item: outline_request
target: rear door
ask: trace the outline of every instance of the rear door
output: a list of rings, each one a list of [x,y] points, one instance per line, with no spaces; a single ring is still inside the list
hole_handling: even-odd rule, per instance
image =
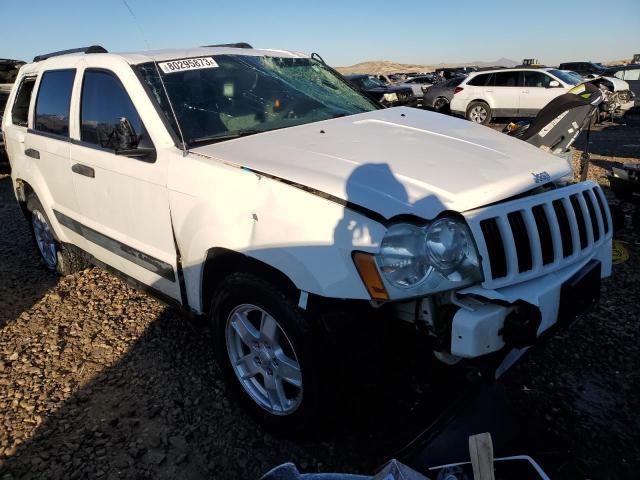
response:
[[[176,265],[176,253],[169,207],[167,184],[167,159],[159,157],[134,100],[118,75],[110,70],[87,68],[82,73],[81,96],[77,114],[79,128],[71,147],[71,167],[80,213],[76,219],[65,219],[66,226],[75,232],[84,249],[102,262],[174,299],[180,299]],[[124,122],[129,122],[139,140],[138,147],[151,149],[154,153],[145,157],[117,154],[118,140]],[[131,83],[140,83],[129,68],[124,79]]]
[[[487,95],[493,100],[493,113],[494,117],[507,117],[516,116],[518,113],[520,102],[522,78],[522,71],[507,70],[494,73],[493,78],[493,86],[486,86]]]
[[[566,88],[557,80],[542,71],[523,71],[523,87],[521,91],[519,115],[524,116],[534,116],[553,99],[566,92]],[[561,86],[553,87],[550,85],[555,79]]]
[[[45,70],[34,84],[30,86],[28,76],[21,85],[12,110],[13,124],[11,138],[12,157],[16,155],[18,161],[22,159],[28,162],[29,167],[39,174],[32,175],[33,180],[38,178],[43,182],[33,185],[44,207],[70,215],[74,215],[78,209],[73,189],[69,164],[70,142],[70,108],[76,73],[76,69]],[[32,114],[28,120],[27,126],[23,123],[25,103],[30,88],[35,88],[37,92],[35,98],[31,100]],[[24,97],[20,97],[24,90]]]

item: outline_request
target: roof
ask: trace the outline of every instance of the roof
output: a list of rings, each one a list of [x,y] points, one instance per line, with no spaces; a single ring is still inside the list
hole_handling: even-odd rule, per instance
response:
[[[194,48],[157,50],[127,53],[115,53],[107,55],[118,55],[132,65],[154,61],[165,61],[174,59],[198,57],[214,55],[233,55],[256,56],[264,56],[294,58],[308,58],[309,56],[303,53],[283,50],[269,49],[254,49],[240,48],[218,47],[198,47]]]
[[[469,73],[469,76],[475,76],[479,74],[485,74],[506,72],[513,71],[546,71],[557,70],[556,68],[550,67],[516,67],[512,68],[501,68],[490,70],[484,70],[472,72]]]
[[[640,64],[628,64],[624,65],[620,65],[608,66],[606,69],[609,71],[627,70],[632,69],[636,69],[640,68]]]
[[[264,56],[294,58],[310,58],[307,54],[291,51],[271,49],[256,49],[225,47],[201,47],[178,49],[173,49],[155,50],[134,52],[94,53],[87,54],[82,52],[72,53],[51,57],[51,59],[63,59],[84,58],[86,54],[94,57],[102,56],[109,57],[117,57],[122,59],[128,63],[134,65],[155,61],[159,62],[177,59],[199,57],[215,55],[233,55],[256,56]],[[47,59],[37,63],[46,63],[49,59]]]

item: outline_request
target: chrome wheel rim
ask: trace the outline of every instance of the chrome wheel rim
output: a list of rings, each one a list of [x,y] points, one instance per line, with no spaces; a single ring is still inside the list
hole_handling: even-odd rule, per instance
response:
[[[38,210],[34,210],[32,213],[32,223],[36,242],[43,259],[47,267],[51,270],[55,269],[57,262],[57,245],[49,226],[43,214]]]
[[[487,116],[487,112],[485,108],[481,106],[478,105],[471,109],[470,114],[470,118],[473,122],[478,123],[482,123],[486,120]]]
[[[256,305],[244,304],[236,307],[229,313],[226,324],[226,346],[231,365],[242,387],[255,403],[271,414],[278,415],[290,415],[301,405],[303,389],[302,376],[299,361],[292,344],[284,331],[272,315]]]

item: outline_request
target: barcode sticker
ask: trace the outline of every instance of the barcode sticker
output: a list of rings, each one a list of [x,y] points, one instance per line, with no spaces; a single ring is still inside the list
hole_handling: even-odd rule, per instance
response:
[[[163,72],[167,74],[190,70],[217,68],[218,64],[210,57],[198,57],[196,58],[191,58],[157,63]]]

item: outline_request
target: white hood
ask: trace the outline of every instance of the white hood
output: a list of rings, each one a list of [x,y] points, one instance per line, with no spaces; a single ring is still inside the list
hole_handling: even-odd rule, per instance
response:
[[[196,148],[194,152],[238,165],[323,192],[374,211],[388,218],[403,214],[412,214],[427,219],[433,218],[444,210],[465,211],[489,204],[526,191],[536,186],[534,174],[547,172],[553,180],[568,174],[570,169],[564,160],[542,151],[520,140],[464,120],[413,108],[399,107],[345,117],[268,132]]]

